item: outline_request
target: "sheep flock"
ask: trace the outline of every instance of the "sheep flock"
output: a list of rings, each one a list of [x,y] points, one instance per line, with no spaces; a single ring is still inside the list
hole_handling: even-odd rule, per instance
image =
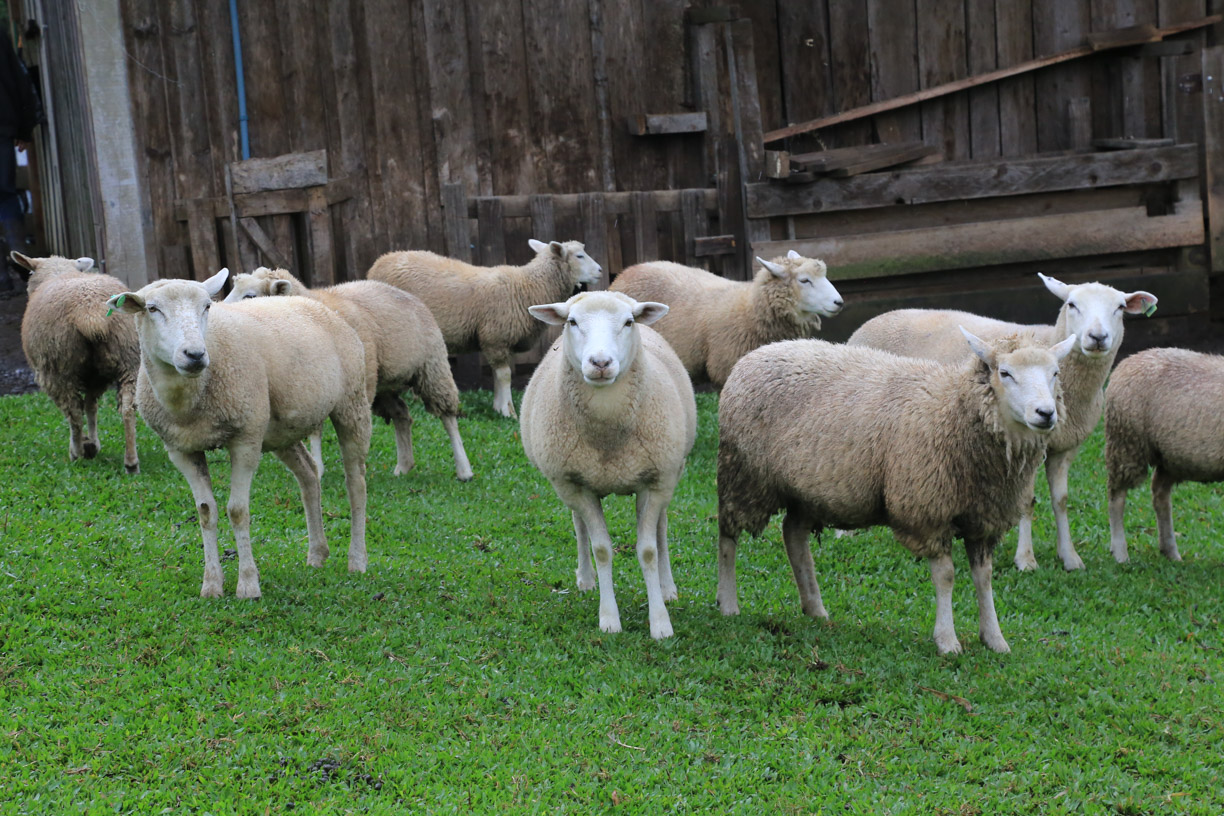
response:
[[[204,281],[160,279],[136,291],[93,269],[92,259],[11,257],[32,273],[21,338],[39,384],[68,420],[70,460],[94,458],[100,449],[95,419],[99,397],[113,386],[124,418],[126,471],[140,478],[134,434],[137,410],[188,483],[204,546],[203,598],[223,595],[218,509],[204,453],[225,448],[232,464],[228,516],[238,553],[237,597],[261,597],[253,549],[251,487],[263,452],[273,452],[297,479],[306,520],[308,565],[322,566],[328,554],[321,497],[322,455],[306,446],[329,419],[339,440],[350,514],[349,571],[365,572],[366,469],[372,413],[395,425],[397,477],[413,467],[408,392],[441,420],[451,441],[457,479],[474,480],[459,430],[463,420],[448,355],[479,351],[494,372],[494,412],[520,421],[504,426],[568,511],[577,544],[576,588],[599,591],[599,629],[623,631],[612,580],[613,541],[600,504],[608,494],[636,495],[636,556],[646,585],[648,630],[655,640],[674,635],[666,603],[679,597],[668,545],[668,509],[698,432],[694,384],[719,389],[717,484],[717,589],[710,600],[726,615],[737,614],[736,553],[742,536],[759,537],[777,514],[803,615],[828,618],[813,565],[811,542],[822,530],[888,527],[903,550],[927,561],[935,594],[934,646],[941,655],[963,650],[953,624],[953,542],[964,545],[977,599],[979,639],[992,652],[1010,651],[995,612],[992,583],[994,549],[1010,529],[1018,528],[1017,569],[1036,569],[1032,531],[1036,474],[1044,463],[1063,568],[1084,568],[1070,538],[1069,465],[1104,417],[1111,553],[1121,563],[1130,557],[1122,525],[1127,493],[1151,474],[1159,550],[1169,559],[1180,560],[1172,519],[1172,488],[1182,481],[1224,481],[1224,422],[1213,408],[1224,396],[1224,358],[1177,349],[1152,349],[1119,362],[1125,315],[1152,314],[1156,295],[1040,277],[1062,306],[1048,325],[1021,325],[957,310],[897,310],[868,320],[843,345],[818,339],[823,319],[835,320],[845,304],[824,261],[797,255],[762,260],[752,279],[740,284],[666,260],[641,262],[613,275],[608,291],[586,291],[604,279],[603,267],[576,241],[532,240],[533,259],[521,266],[480,267],[422,250],[380,256],[362,280],[311,290],[289,271],[262,269],[232,279],[224,268]],[[517,411],[511,387],[515,353],[531,348],[550,325],[560,333],[535,369]],[[568,517],[558,506],[542,523],[562,526]],[[506,478],[487,464],[473,482]]]

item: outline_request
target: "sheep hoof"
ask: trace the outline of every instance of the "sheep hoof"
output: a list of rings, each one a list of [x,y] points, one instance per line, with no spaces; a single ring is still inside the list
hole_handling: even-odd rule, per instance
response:
[[[583,576],[580,572],[576,581],[578,589],[583,592],[587,592],[592,590],[597,586],[594,577]]]
[[[218,598],[223,596],[222,584],[220,581],[210,582],[206,580],[203,584],[200,594],[201,598]]]
[[[237,598],[244,599],[259,599],[261,594],[258,582],[245,582],[240,581],[235,593]]]
[[[397,464],[393,472],[393,476],[400,476],[406,474],[414,468],[414,461],[410,461],[406,464]]]
[[[359,559],[350,558],[348,564],[348,571],[351,573],[364,573],[367,571],[368,563],[365,558]]]
[[[718,603],[720,610],[724,616],[734,616],[740,614],[740,609],[736,600],[725,601],[720,599]]]
[[[83,446],[83,456],[87,459],[92,459],[96,457],[100,450],[100,446],[95,442],[85,442]]]
[[[1014,561],[1016,568],[1020,571],[1032,571],[1037,569],[1038,565],[1034,557],[1030,555],[1026,557],[1022,557],[1018,555]]]
[[[963,651],[962,647],[958,639],[953,635],[948,635],[944,636],[936,635],[935,639],[937,650],[940,655],[959,654]]]
[[[1010,647],[1001,635],[992,635],[980,634],[981,642],[988,648],[997,653],[1003,654],[1010,653]]]
[[[1080,556],[1075,553],[1073,553],[1063,559],[1064,568],[1068,571],[1080,570],[1086,568]]]
[[[678,600],[678,588],[673,584],[671,587],[662,587],[662,599],[667,602]]]
[[[622,629],[621,623],[618,617],[617,618],[601,619],[599,624],[601,631],[608,633],[620,633]]]
[[[469,468],[456,471],[456,479],[462,482],[468,482],[474,478],[474,472]]]
[[[826,620],[830,617],[822,602],[813,606],[805,605],[803,609],[804,614],[810,618]]]
[[[673,636],[673,629],[669,620],[665,620],[660,625],[651,625],[651,635],[653,639],[658,640],[668,638]]]
[[[127,474],[134,475],[139,474],[140,471],[138,462],[135,464],[125,464],[125,470]]]
[[[1179,552],[1175,547],[1170,551],[1162,549],[1161,552],[1169,561],[1183,561]]]

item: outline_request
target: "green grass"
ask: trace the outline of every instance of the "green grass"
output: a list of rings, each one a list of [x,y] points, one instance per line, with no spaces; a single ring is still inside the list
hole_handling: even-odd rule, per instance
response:
[[[1020,575],[1011,566],[1014,532],[996,554],[995,596],[1011,655],[991,654],[976,639],[976,606],[962,550],[954,606],[965,655],[939,658],[931,641],[935,599],[927,570],[880,529],[816,543],[816,563],[830,622],[802,617],[776,523],[760,539],[740,543],[740,617],[724,618],[716,609],[716,398],[700,394],[700,435],[669,517],[679,599],[668,606],[677,636],[657,644],[648,636],[643,583],[632,550],[632,499],[608,499],[623,634],[597,630],[597,594],[576,592],[570,516],[522,453],[514,423],[494,416],[488,392],[464,395],[463,432],[477,479],[458,484],[440,423],[414,406],[418,468],[396,479],[391,429],[377,425],[369,467],[369,573],[346,573],[347,508],[334,436],[327,436],[324,511],[332,557],[321,571],[305,567],[305,528],[295,484],[280,463],[266,456],[252,492],[252,532],[264,599],[253,602],[233,598],[236,561],[226,560],[226,598],[202,601],[200,539],[189,491],[148,428],[140,429],[141,476],[122,475],[120,430],[110,398],[103,409],[101,457],[69,465],[65,423],[41,394],[0,400],[0,813],[596,813],[1218,813],[1224,810],[1224,663],[1220,625],[1224,612],[1224,507],[1214,486],[1184,485],[1174,493],[1183,563],[1168,563],[1158,554],[1147,490],[1133,492],[1128,522],[1132,562],[1118,567],[1109,555],[1099,431],[1072,468],[1072,530],[1087,571],[1065,574],[1053,551],[1048,501],[1037,509],[1038,572]],[[210,455],[222,504],[229,484],[224,455]],[[223,522],[222,547],[234,546]]]

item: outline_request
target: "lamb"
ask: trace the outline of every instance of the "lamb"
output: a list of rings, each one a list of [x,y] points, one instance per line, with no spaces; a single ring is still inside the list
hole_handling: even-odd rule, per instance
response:
[[[420,298],[428,306],[441,330],[449,353],[482,352],[494,373],[494,410],[506,417],[517,418],[510,391],[513,352],[528,350],[543,331],[543,325],[532,319],[527,307],[568,297],[577,286],[596,284],[603,270],[585,251],[583,244],[577,241],[544,243],[533,239],[528,244],[538,255],[525,266],[479,267],[424,251],[403,251],[383,254],[368,271],[367,279],[387,282]]]
[[[1108,476],[1111,553],[1120,564],[1129,559],[1123,523],[1127,492],[1141,483],[1154,465],[1151,487],[1161,553],[1171,560],[1181,560],[1173,529],[1171,495],[1174,485],[1186,481],[1209,482],[1224,480],[1224,419],[1218,409],[1224,399],[1224,357],[1171,348],[1158,348],[1142,352],[1123,360],[1112,374],[1105,398],[1105,454]]]
[[[237,274],[226,303],[267,295],[309,297],[336,311],[357,332],[365,348],[367,390],[375,414],[394,425],[398,460],[393,474],[401,475],[413,469],[412,418],[400,394],[410,388],[421,397],[427,410],[440,418],[450,440],[458,480],[469,481],[473,475],[458,428],[459,393],[449,368],[444,340],[430,312],[416,296],[378,281],[356,281],[316,290],[311,290],[286,270],[260,267],[250,274]],[[323,472],[319,429],[311,434],[311,444],[318,471]]]
[[[365,543],[365,463],[371,428],[363,346],[356,332],[333,311],[306,298],[260,298],[237,304],[211,304],[229,274],[223,269],[206,281],[160,280],[109,299],[113,307],[135,316],[141,354],[136,403],[145,422],[163,439],[169,458],[188,480],[195,501],[204,545],[204,574],[200,597],[221,597],[224,579],[218,555],[217,508],[204,451],[228,448],[231,465],[231,493],[226,512],[234,529],[239,561],[238,598],[260,598],[259,573],[251,552],[249,500],[251,482],[264,450],[273,451],[299,481],[309,539],[308,566],[321,567],[329,554],[322,526],[319,476],[301,440],[329,416],[340,440],[351,518],[348,570],[364,573],[368,564]]]
[[[28,300],[21,325],[22,347],[41,389],[49,396],[70,424],[69,460],[92,459],[101,451],[97,428],[97,401],[108,388],[116,385],[118,406],[123,421],[125,445],[124,464],[127,474],[138,474],[135,395],[140,352],[132,319],[124,317],[107,318],[106,299],[127,289],[123,282],[109,275],[91,272],[95,262],[90,258],[67,259],[62,257],[31,258],[15,251],[9,256],[18,264],[31,272],[28,282]],[[86,427],[82,434],[82,416]]]
[[[564,327],[560,339],[540,363],[527,386],[522,403],[521,439],[528,459],[544,474],[571,512],[577,541],[577,585],[583,592],[596,586],[590,557],[593,549],[600,591],[599,626],[605,633],[622,631],[612,583],[612,546],[600,502],[606,494],[637,494],[637,554],[646,584],[650,633],[657,640],[674,633],[664,602],[678,598],[668,553],[666,512],[696,435],[696,407],[692,387],[680,361],[660,335],[646,327],[667,313],[666,304],[636,301],[618,292],[581,293],[562,303],[531,306],[530,313],[539,320]]]
[[[821,317],[830,317],[841,311],[844,301],[827,277],[826,265],[820,260],[808,259],[791,250],[787,257],[768,261],[757,258],[762,267],[751,282],[733,282],[699,269],[661,261],[639,264],[622,271],[610,288],[637,299],[661,301],[672,306],[669,315],[656,326],[677,352],[694,383],[710,382],[720,389],[737,360],[752,349],[776,341],[811,337],[821,327]]]
[[[1057,552],[1066,570],[1083,569],[1084,563],[1072,544],[1067,508],[1069,470],[1079,448],[1100,420],[1103,402],[1102,390],[1123,340],[1123,314],[1153,313],[1158,299],[1146,291],[1123,292],[1098,282],[1071,286],[1048,276],[1039,274],[1047,289],[1064,302],[1054,325],[1020,325],[953,310],[901,310],[888,312],[864,323],[848,340],[847,345],[859,345],[949,363],[966,356],[956,329],[958,324],[988,340],[1019,332],[1034,344],[1048,346],[1075,334],[1080,340],[1076,352],[1060,368],[1066,408],[1064,419],[1049,436],[1045,470],[1057,529]],[[1020,571],[1037,568],[1032,541],[1033,487],[1020,522],[1014,563]]]
[[[721,392],[717,482],[720,533],[717,601],[724,615],[739,614],[734,562],[738,537],[744,530],[758,536],[778,509],[786,509],[782,533],[805,615],[827,619],[808,544],[811,533],[832,526],[849,529],[887,525],[905,548],[928,561],[936,593],[935,643],[940,654],[960,652],[951,610],[954,569],[951,555],[952,537],[963,538],[977,594],[980,640],[996,653],[1010,651],[998,625],[991,588],[992,552],[1003,533],[1019,519],[1026,488],[1044,453],[1046,438],[1061,420],[1062,402],[1057,384],[1058,362],[1072,350],[1074,336],[1046,349],[1014,337],[988,342],[964,332],[974,356],[969,360],[947,365],[815,340],[786,341],[755,350],[739,361]]]

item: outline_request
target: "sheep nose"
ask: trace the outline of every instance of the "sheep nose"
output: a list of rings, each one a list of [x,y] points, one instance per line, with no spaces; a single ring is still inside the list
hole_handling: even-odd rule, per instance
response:
[[[608,357],[597,358],[593,356],[588,359],[592,366],[601,371],[605,371],[612,363],[612,359]]]
[[[1035,413],[1039,416],[1038,427],[1048,428],[1053,426],[1054,422],[1055,410],[1052,408],[1035,408]]]
[[[834,307],[840,309],[844,304],[844,299],[838,297],[833,300]]]
[[[1109,338],[1108,332],[1095,332],[1089,331],[1087,334],[1095,347],[1102,347]]]
[[[205,366],[206,350],[184,350],[183,355],[186,360],[186,369],[192,371],[202,370]]]

